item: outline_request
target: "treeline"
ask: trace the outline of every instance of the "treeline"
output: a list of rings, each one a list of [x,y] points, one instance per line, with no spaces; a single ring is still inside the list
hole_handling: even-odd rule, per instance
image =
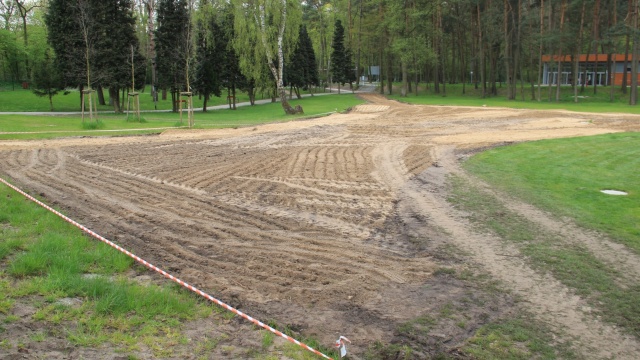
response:
[[[105,89],[117,97],[133,84],[150,84],[176,98],[180,91],[189,90],[204,96],[226,96],[234,100],[236,90],[246,91],[253,100],[257,91],[268,92],[284,100],[284,87],[298,95],[302,89],[333,82],[358,84],[363,80],[380,81],[380,92],[392,93],[394,82],[401,82],[401,96],[417,91],[419,83],[429,84],[436,93],[446,93],[448,83],[478,88],[483,96],[495,96],[503,83],[509,100],[525,96],[540,100],[559,100],[560,80],[544,88],[542,57],[550,54],[553,60],[547,64],[549,72],[567,73],[576,94],[585,91],[586,68],[578,67],[578,54],[589,54],[595,59],[605,55],[607,60],[596,63],[589,71],[610,73],[617,53],[633,59],[634,66],[624,66],[622,89],[625,93],[630,82],[629,103],[636,104],[638,69],[638,0],[341,0],[275,1],[253,0],[1,0],[0,60],[4,81],[46,83]],[[48,82],[38,77],[46,74],[60,77]],[[590,91],[598,92],[598,83],[593,83]]]

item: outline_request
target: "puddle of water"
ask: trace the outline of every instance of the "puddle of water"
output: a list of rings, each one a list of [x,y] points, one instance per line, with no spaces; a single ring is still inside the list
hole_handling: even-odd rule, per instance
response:
[[[628,195],[628,193],[623,191],[615,190],[601,190],[601,192],[605,194],[612,195],[623,196]]]

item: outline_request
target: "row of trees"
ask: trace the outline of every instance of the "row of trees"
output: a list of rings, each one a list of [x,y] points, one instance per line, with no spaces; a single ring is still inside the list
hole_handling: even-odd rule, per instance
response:
[[[188,86],[206,96],[221,96],[223,89],[231,99],[238,88],[255,95],[256,91],[269,91],[282,98],[286,111],[285,85],[291,85],[294,93],[299,94],[299,89],[320,82],[357,83],[361,76],[381,81],[380,90],[391,94],[393,81],[401,81],[401,96],[416,90],[419,83],[431,83],[435,92],[446,93],[446,85],[452,83],[473,84],[485,96],[497,95],[497,84],[506,83],[507,98],[525,97],[525,87],[533,99],[559,100],[559,85],[542,91],[542,55],[574,55],[571,63],[553,62],[551,71],[560,71],[570,66],[575,94],[586,89],[578,87],[579,69],[575,60],[578,54],[606,54],[610,60],[596,65],[594,71],[612,67],[615,53],[638,57],[638,0],[308,0],[303,2],[295,0],[112,0],[102,2],[95,0],[0,0],[3,25],[0,35],[0,63],[3,77],[18,80],[33,78],[37,65],[46,59],[42,34],[47,34],[64,83],[85,84],[68,68],[72,62],[84,61],[84,71],[91,67],[89,85],[114,91],[124,89],[129,82],[131,47],[136,55],[133,62],[141,78],[175,95]],[[636,104],[637,65],[624,68],[626,78],[631,81],[630,102]],[[56,33],[79,34],[62,46],[56,45]],[[64,6],[62,18],[55,20],[52,10]],[[627,90],[627,81],[623,81],[623,91]]]

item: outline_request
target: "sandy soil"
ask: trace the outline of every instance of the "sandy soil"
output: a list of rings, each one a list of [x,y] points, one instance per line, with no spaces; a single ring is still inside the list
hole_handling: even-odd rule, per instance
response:
[[[109,138],[75,138],[40,141],[0,141],[0,173],[25,188],[40,195],[86,225],[150,261],[260,319],[275,321],[329,345],[341,334],[351,338],[356,357],[375,341],[389,342],[398,338],[397,327],[448,303],[463,303],[464,297],[480,297],[483,289],[474,289],[454,279],[433,275],[437,268],[454,262],[441,251],[449,244],[465,252],[465,262],[501,281],[515,295],[498,297],[493,305],[466,305],[467,326],[463,329],[452,325],[431,331],[427,339],[400,339],[424,349],[413,354],[424,358],[438,349],[453,350],[482,324],[523,307],[573,342],[580,357],[632,359],[640,353],[638,340],[599,320],[577,295],[547,274],[536,273],[521,257],[503,255],[517,252],[490,235],[479,233],[446,200],[445,175],[455,173],[494,191],[462,171],[458,164],[465,154],[488,147],[521,141],[640,130],[640,117],[616,114],[600,114],[485,108],[445,107],[405,105],[370,93],[362,96],[370,103],[356,107],[352,112],[310,120],[226,130],[168,131],[160,136]],[[500,193],[495,195],[511,208],[555,233],[583,244],[606,262],[626,271],[631,279],[640,276],[640,257],[619,245]],[[514,306],[514,296],[527,300]]]

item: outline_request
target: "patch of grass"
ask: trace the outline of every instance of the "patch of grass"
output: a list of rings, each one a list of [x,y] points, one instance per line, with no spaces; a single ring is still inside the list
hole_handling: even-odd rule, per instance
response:
[[[207,355],[211,351],[216,348],[221,341],[227,338],[226,334],[218,338],[205,338],[197,343],[194,349],[194,353],[198,355]]]
[[[438,267],[433,273],[435,276],[440,275],[454,275],[456,274],[456,270],[455,268],[445,267]]]
[[[14,238],[10,238],[9,234],[2,234],[0,231],[0,236],[6,236],[6,240],[0,243],[0,260],[19,249],[21,249],[24,243],[21,239]]]
[[[119,255],[98,242],[79,235],[81,231],[71,229],[61,232],[46,232],[36,237],[34,241],[27,246],[27,251],[17,255],[8,267],[8,274],[18,278],[37,275],[42,275],[48,272],[52,278],[48,280],[49,284],[65,285],[69,289],[74,288],[68,282],[74,275],[79,278],[81,274],[92,272],[107,273],[123,272],[131,266],[133,260],[122,254]]]
[[[47,337],[47,333],[43,331],[39,331],[29,336],[29,338],[33,341],[37,342],[41,342],[45,340]]]
[[[26,201],[7,187],[0,185],[0,210],[4,223],[9,224],[14,231],[13,239],[20,239],[21,248],[13,246],[6,254],[6,271],[0,273],[0,313],[9,314],[17,297],[40,295],[45,301],[38,304],[32,319],[57,324],[64,327],[67,340],[80,346],[96,346],[106,342],[130,346],[131,339],[122,334],[128,334],[141,338],[154,337],[150,342],[163,349],[168,341],[185,342],[179,333],[180,322],[211,312],[203,309],[211,307],[186,291],[178,291],[173,287],[144,286],[117,276],[132,267],[132,260],[99,241],[87,238],[81,231],[36,205]],[[67,306],[57,302],[62,298],[72,298],[81,299],[81,306]],[[0,243],[5,243],[6,239],[0,239]]]
[[[587,137],[537,141],[493,149],[473,156],[463,165],[467,170],[504,191],[512,193],[537,206],[561,216],[574,218],[581,226],[603,232],[640,254],[640,170],[640,133],[619,133]],[[613,196],[602,194],[601,189],[613,189],[627,191],[629,196]]]
[[[0,314],[8,314],[9,312],[13,307],[13,305],[15,301],[12,299],[2,299],[4,300],[0,300]]]
[[[266,349],[270,347],[274,342],[275,336],[272,332],[268,331],[264,331],[263,333],[262,340],[262,345],[263,349]]]
[[[620,274],[600,261],[584,247],[576,245],[563,243],[562,239],[556,238],[521,216],[508,210],[495,198],[458,177],[452,177],[453,193],[450,201],[470,214],[470,219],[479,227],[491,231],[505,240],[518,246],[521,252],[535,268],[551,272],[553,276],[585,298],[595,308],[599,309],[603,318],[620,326],[628,332],[640,338],[640,323],[634,320],[640,318],[640,284],[630,284],[624,288],[617,285]]]
[[[15,322],[19,320],[19,317],[15,315],[7,315],[3,320],[3,322],[7,324]]]
[[[482,326],[461,350],[475,359],[530,359],[534,358],[555,359],[571,359],[577,357],[569,349],[566,344],[557,344],[553,346],[555,342],[551,334],[543,327],[538,324],[532,319],[518,318],[514,319],[508,319]]]
[[[413,92],[406,97],[399,96],[399,90],[388,97],[401,101],[411,103],[429,105],[462,106],[489,106],[526,109],[541,109],[550,110],[563,109],[575,111],[600,112],[611,112],[640,114],[640,108],[628,104],[629,95],[624,95],[619,88],[615,88],[615,98],[612,103],[609,98],[609,87],[602,88],[595,95],[591,88],[580,94],[579,102],[575,104],[572,89],[568,87],[561,87],[561,98],[560,102],[555,102],[555,88],[553,101],[548,101],[548,87],[542,87],[542,101],[532,100],[530,89],[525,89],[524,100],[519,88],[516,100],[506,100],[506,87],[498,87],[498,95],[482,98],[481,89],[475,89],[471,84],[466,84],[464,95],[462,84],[446,84],[446,94],[442,92],[438,94],[435,93],[432,84],[427,88],[421,83],[417,97]],[[394,84],[395,89],[399,89],[399,84]]]
[[[142,124],[136,121],[126,121],[126,115],[112,113],[99,115],[100,128],[88,128],[96,126],[86,120],[84,129],[79,115],[55,116],[21,115],[0,115],[0,140],[19,139],[38,139],[73,136],[114,136],[156,134],[163,132],[167,128],[186,127],[186,119],[180,124],[179,114],[168,112],[155,112],[144,114],[146,123]],[[262,105],[239,107],[235,110],[217,110],[205,112],[194,112],[194,118],[195,128],[236,128],[246,126],[252,126],[272,122],[281,122],[320,116],[336,110],[340,111],[364,102],[351,94],[335,95],[309,97],[290,101],[293,106],[299,104],[304,107],[305,114],[301,114],[294,116],[286,115],[282,109],[280,103],[271,103]]]
[[[4,89],[0,89],[0,96],[4,99],[0,104],[0,112],[50,112],[48,98],[44,97],[38,97],[29,90],[24,90],[19,88],[13,89],[9,87]],[[81,111],[80,94],[78,89],[68,89],[68,95],[59,94],[53,97],[53,104],[55,112],[72,112]],[[164,101],[160,95],[155,105],[150,94],[150,88],[148,85],[141,93],[139,97],[141,110],[170,110],[172,106],[170,93]],[[211,97],[207,103],[207,106],[223,105],[227,104],[226,94],[220,97]],[[97,105],[99,111],[113,111],[113,106],[109,106],[109,92],[104,92],[106,105]],[[236,97],[236,103],[244,102],[248,102],[249,98],[247,94],[237,90]],[[203,98],[196,96],[193,99],[193,105],[195,109],[201,109],[203,106]],[[269,98],[268,94],[257,93],[257,100]],[[126,111],[126,101],[120,105]]]
[[[88,129],[95,126],[95,122],[91,122],[85,119],[86,128],[83,127],[81,117],[77,115],[53,116],[25,115],[0,115],[0,140],[23,139],[40,139],[76,136],[116,136],[133,135],[156,134],[173,127],[175,120],[155,120],[148,124],[141,124],[137,122],[126,122],[126,115],[116,114],[99,114],[99,121],[101,125],[99,129]]]
[[[89,120],[82,123],[82,128],[85,130],[93,130],[104,129],[106,126],[104,122],[99,119],[97,119],[93,121]]]

